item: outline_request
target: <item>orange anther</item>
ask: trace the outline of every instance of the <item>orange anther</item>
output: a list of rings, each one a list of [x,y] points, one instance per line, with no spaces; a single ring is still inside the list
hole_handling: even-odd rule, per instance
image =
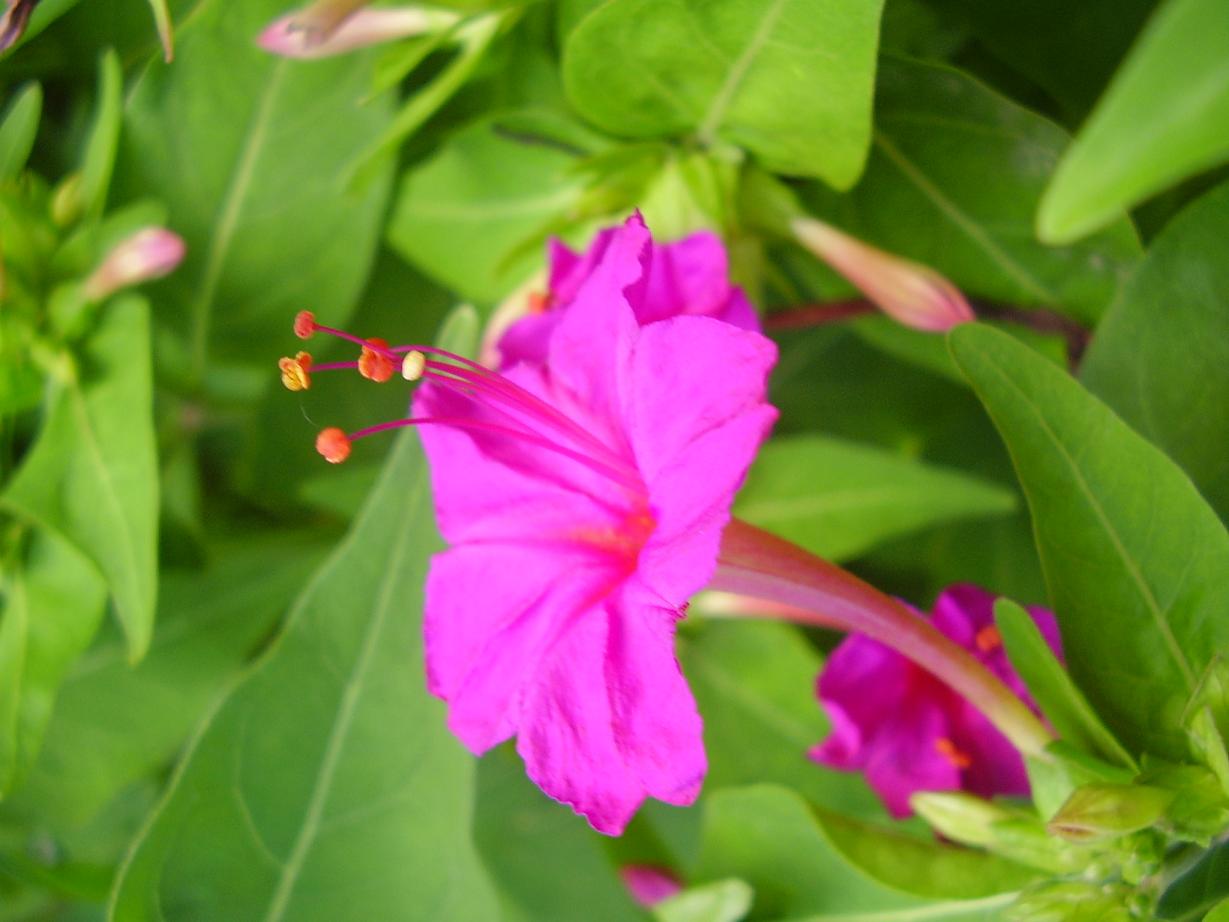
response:
[[[309,373],[312,362],[311,354],[301,351],[293,358],[284,357],[279,360],[279,367],[281,371],[281,379],[284,386],[290,391],[302,391],[310,388],[310,377]]]
[[[294,332],[296,336],[302,339],[307,339],[311,337],[317,328],[314,315],[311,311],[304,310],[296,314],[294,322]]]
[[[975,636],[975,643],[979,651],[983,653],[990,653],[1002,646],[1002,638],[1000,633],[995,625],[987,625],[979,630]]]
[[[363,377],[381,383],[388,381],[397,372],[397,367],[387,354],[388,344],[385,340],[377,338],[371,338],[366,341],[372,348],[364,345],[359,359],[358,368]]]
[[[329,427],[320,432],[316,441],[316,449],[329,463],[337,464],[346,460],[350,453],[352,443],[344,431],[336,427]]]
[[[972,764],[972,759],[968,754],[958,749],[951,739],[945,737],[941,737],[935,740],[934,747],[937,753],[958,769],[968,769]]]
[[[527,297],[526,302],[528,313],[533,314],[538,314],[543,313],[551,306],[552,300],[551,294],[547,292],[532,291]]]

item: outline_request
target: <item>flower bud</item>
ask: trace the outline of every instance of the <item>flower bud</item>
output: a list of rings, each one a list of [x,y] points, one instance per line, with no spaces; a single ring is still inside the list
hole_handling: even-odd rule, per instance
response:
[[[5,5],[4,12],[0,14],[0,52],[3,52],[18,42],[24,34],[31,15],[40,0],[9,0]]]
[[[829,264],[863,292],[868,299],[900,324],[922,331],[943,332],[958,324],[975,320],[974,313],[962,293],[947,279],[928,267],[876,248],[813,218],[799,216],[791,222],[790,227],[798,243]]]
[[[113,248],[85,282],[84,292],[92,300],[100,300],[121,289],[165,276],[177,267],[185,256],[185,246],[182,238],[170,231],[160,227],[149,227],[138,231],[126,238]]]
[[[919,792],[911,796],[909,805],[939,833],[956,842],[981,847],[1030,866],[1056,872],[1070,869],[1074,861],[1068,847],[1047,837],[1045,831],[1033,815],[1001,806],[991,801],[961,792]]]
[[[1073,842],[1086,843],[1107,840],[1150,827],[1163,817],[1174,796],[1173,792],[1141,785],[1095,783],[1082,786],[1075,790],[1047,825],[1047,829],[1054,835]]]
[[[274,20],[258,37],[258,45],[268,52],[285,57],[304,59],[314,59],[334,56],[365,47],[425,33],[440,31],[455,24],[457,16],[444,11],[431,11],[418,7],[360,9],[337,20],[338,16],[323,19],[314,6]]]

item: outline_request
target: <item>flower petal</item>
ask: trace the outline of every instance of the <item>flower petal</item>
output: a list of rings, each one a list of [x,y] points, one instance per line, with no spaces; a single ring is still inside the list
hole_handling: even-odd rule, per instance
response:
[[[650,252],[643,297],[631,302],[638,321],[642,325],[677,316],[706,316],[750,330],[759,330],[758,318],[743,292],[729,283],[727,254],[721,239],[716,233],[702,231],[670,244],[653,246]]]
[[[574,807],[595,829],[608,834],[619,834],[647,795],[678,805],[690,804],[697,797],[707,765],[702,743],[702,723],[672,650],[675,612],[635,601],[628,592],[599,611],[590,611],[556,645],[525,702],[517,744],[531,778],[549,795]]]
[[[515,733],[525,687],[533,681],[543,659],[571,620],[582,616],[595,597],[599,599],[620,576],[602,558],[579,551],[543,553],[535,547],[484,544],[458,546],[432,558],[426,589],[424,626],[428,690],[449,703],[449,727],[475,755]]]

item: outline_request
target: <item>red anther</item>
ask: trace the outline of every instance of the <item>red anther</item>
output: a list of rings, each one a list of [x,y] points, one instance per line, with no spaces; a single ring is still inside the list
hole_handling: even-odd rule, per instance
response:
[[[304,310],[296,314],[294,322],[294,332],[296,336],[302,339],[309,339],[317,329],[314,314],[310,311]]]
[[[975,636],[975,644],[980,652],[984,653],[990,653],[1002,646],[1002,640],[1001,635],[998,629],[995,625],[986,625],[977,632]]]
[[[941,737],[935,740],[934,747],[937,753],[957,769],[964,770],[972,766],[972,758],[966,753],[958,748],[952,740],[946,737]]]
[[[285,357],[279,360],[279,367],[281,371],[281,379],[284,386],[290,391],[302,391],[310,388],[311,383],[309,374],[312,362],[312,358],[309,353],[301,351],[293,359]]]
[[[539,314],[543,313],[550,308],[553,302],[553,296],[548,292],[533,291],[526,297],[526,307],[529,314]]]
[[[385,340],[377,338],[371,338],[366,341],[374,348],[363,347],[358,364],[359,371],[362,376],[381,384],[391,379],[397,369],[393,361],[388,357],[389,345]]]
[[[316,441],[316,449],[329,463],[338,464],[346,460],[351,452],[351,441],[344,431],[336,427],[328,427],[320,432]]]

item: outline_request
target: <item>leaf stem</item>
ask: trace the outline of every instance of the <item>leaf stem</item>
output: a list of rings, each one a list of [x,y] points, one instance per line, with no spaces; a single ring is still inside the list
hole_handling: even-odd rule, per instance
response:
[[[724,531],[717,571],[710,585],[713,589],[736,592],[778,604],[764,615],[829,628],[834,625],[879,641],[926,669],[979,709],[1022,753],[1045,759],[1044,748],[1055,738],[1037,716],[1000,680],[972,654],[937,630],[931,623],[848,572],[787,541],[734,518]]]

